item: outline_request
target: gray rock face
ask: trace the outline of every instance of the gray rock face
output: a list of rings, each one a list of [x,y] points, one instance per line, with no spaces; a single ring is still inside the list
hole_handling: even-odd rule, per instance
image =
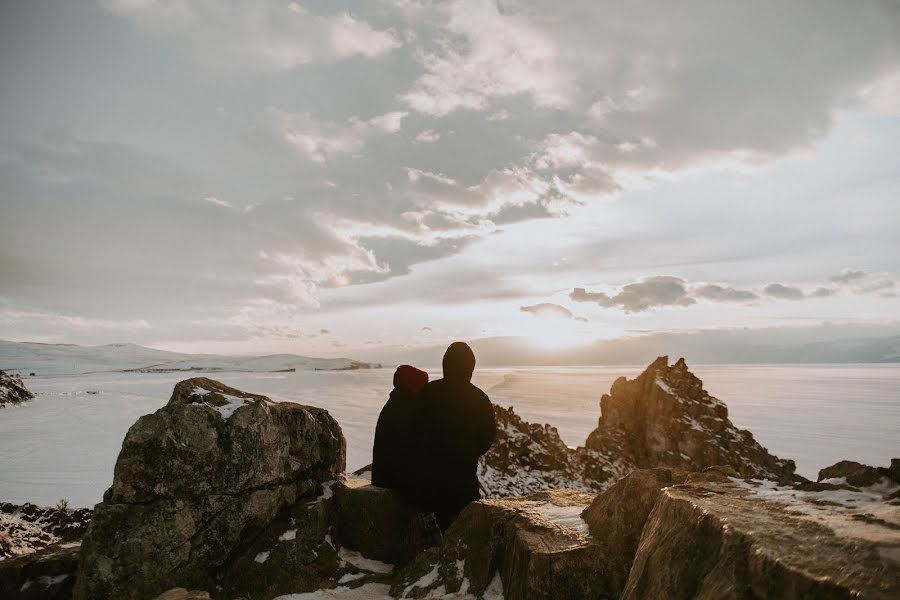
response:
[[[324,410],[291,403],[272,403],[268,398],[243,392],[206,378],[195,378],[178,383],[167,406],[141,418],[128,431],[115,467],[113,484],[97,507],[83,544],[80,568],[74,598],[151,598],[172,587],[213,590],[225,577],[233,559],[286,508],[322,492],[322,482],[335,478],[345,467],[345,442],[337,422]]]
[[[750,431],[736,429],[728,418],[727,406],[703,389],[702,381],[691,373],[682,358],[669,367],[667,357],[659,357],[635,380],[620,378],[614,382],[610,393],[601,398],[601,417],[597,428],[587,437],[586,448],[608,456],[616,456],[638,468],[670,467],[690,471],[699,471],[711,466],[728,465],[737,470],[742,476],[783,480],[794,480],[795,462],[773,456],[755,440]]]
[[[0,370],[0,409],[9,405],[22,403],[33,398],[35,395],[26,388],[21,378],[17,375]]]

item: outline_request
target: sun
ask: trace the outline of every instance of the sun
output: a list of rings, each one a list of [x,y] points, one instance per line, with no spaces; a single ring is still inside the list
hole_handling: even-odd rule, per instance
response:
[[[585,323],[548,315],[534,316],[528,325],[525,336],[531,344],[540,348],[550,350],[558,350],[576,347],[588,343],[592,338],[590,327]]]

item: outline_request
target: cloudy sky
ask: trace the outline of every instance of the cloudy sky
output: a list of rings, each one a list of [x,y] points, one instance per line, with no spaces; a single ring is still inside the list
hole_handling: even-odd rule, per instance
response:
[[[131,341],[174,350],[237,352],[285,351],[332,355],[491,336],[521,335],[540,344],[559,345],[660,331],[736,328],[806,328],[828,323],[894,326],[900,312],[900,8],[894,1],[714,2],[376,1],[38,0],[0,3],[0,339],[92,344]]]

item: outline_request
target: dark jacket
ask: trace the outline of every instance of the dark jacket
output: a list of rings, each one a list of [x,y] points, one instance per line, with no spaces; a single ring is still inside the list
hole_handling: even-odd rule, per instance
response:
[[[395,372],[393,381],[394,388],[380,414],[377,422],[373,447],[372,480],[373,485],[404,491],[410,485],[410,475],[414,467],[410,462],[413,448],[417,417],[416,413],[419,393],[428,380],[428,374],[408,365],[401,365]]]
[[[418,461],[419,495],[416,499],[421,508],[435,513],[443,528],[469,502],[480,498],[477,470],[479,457],[487,451],[494,440],[496,427],[493,407],[487,395],[463,376],[451,376],[426,384],[419,398],[420,431]]]

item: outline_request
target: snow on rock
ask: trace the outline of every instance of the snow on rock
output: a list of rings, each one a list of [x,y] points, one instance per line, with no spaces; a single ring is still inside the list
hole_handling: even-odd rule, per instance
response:
[[[71,509],[62,506],[52,507],[43,507],[28,503],[21,505],[0,502],[0,560],[16,556],[26,555],[59,542],[67,542],[66,547],[76,547],[87,529],[92,513],[91,508]]]
[[[338,556],[346,562],[363,571],[374,573],[391,573],[394,569],[394,565],[389,564],[373,559],[365,557],[359,552],[341,547],[338,550]]]
[[[755,440],[749,431],[737,429],[728,418],[727,406],[704,389],[702,381],[691,373],[683,358],[670,366],[666,356],[657,359],[639,376],[632,381],[622,377],[614,382],[610,391],[601,398],[601,417],[597,428],[589,435],[585,444],[587,449],[602,452],[636,468],[672,467],[688,471],[698,471],[717,465],[729,465],[746,477],[761,477],[783,480],[793,480],[795,468],[794,462],[773,456]]]
[[[278,537],[278,541],[287,541],[296,539],[297,533],[296,529],[286,531]]]
[[[273,600],[372,600],[391,599],[389,585],[376,583],[369,583],[355,588],[343,587],[343,586],[330,589],[322,589],[306,593],[290,594],[279,596]]]
[[[20,376],[0,370],[0,408],[8,406],[22,403],[33,398],[35,395],[26,388]]]
[[[254,559],[255,562],[260,563],[265,563],[268,559],[270,555],[270,551],[268,551],[258,552]]]

